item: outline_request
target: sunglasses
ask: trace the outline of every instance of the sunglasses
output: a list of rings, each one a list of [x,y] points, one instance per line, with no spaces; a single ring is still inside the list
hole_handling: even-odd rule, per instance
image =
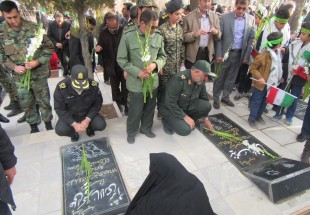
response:
[[[244,7],[237,7],[237,10],[242,10],[244,11],[248,8]]]

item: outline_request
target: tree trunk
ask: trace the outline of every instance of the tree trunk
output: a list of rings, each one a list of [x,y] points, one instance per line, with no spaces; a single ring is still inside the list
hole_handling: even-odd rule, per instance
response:
[[[302,14],[302,11],[305,7],[305,3],[306,5],[307,0],[299,0],[295,2],[296,4],[296,9],[292,16],[291,17],[289,21],[290,29],[291,29],[291,33],[296,32],[297,29],[300,28],[299,23],[298,23],[300,18]]]
[[[82,49],[82,53],[84,61],[85,67],[87,68],[88,72],[88,77],[93,79],[93,69],[91,60],[91,56],[89,52],[89,47],[87,31],[86,32],[85,18],[84,14],[86,10],[85,7],[80,7],[82,8],[78,9],[78,19],[80,28],[79,33],[81,44]]]
[[[191,11],[195,10],[198,6],[198,0],[190,0],[190,7]]]

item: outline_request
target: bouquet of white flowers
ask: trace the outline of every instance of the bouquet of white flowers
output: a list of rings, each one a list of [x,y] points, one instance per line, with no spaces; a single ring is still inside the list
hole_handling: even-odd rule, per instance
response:
[[[27,49],[26,57],[25,61],[27,61],[28,62],[33,60],[33,57],[38,48],[40,47],[43,39],[43,35],[45,34],[45,30],[43,28],[43,24],[40,24],[38,29],[36,32],[34,37],[32,38],[30,38],[30,42]],[[22,86],[28,89],[29,91],[30,87],[30,83],[31,71],[29,70],[27,70],[23,75],[21,79],[21,83],[19,87],[19,88]]]
[[[140,46],[141,59],[144,65],[144,68],[147,68],[149,64],[151,57],[149,50],[149,44],[148,46],[151,29],[151,27],[149,27],[145,32],[145,43],[143,47],[138,31],[136,32],[137,36],[137,39]],[[154,83],[154,74],[153,73],[149,74],[149,79],[142,79],[142,83],[144,99],[144,103],[146,103],[146,98],[148,93],[149,93],[151,98],[152,98],[153,87]]]

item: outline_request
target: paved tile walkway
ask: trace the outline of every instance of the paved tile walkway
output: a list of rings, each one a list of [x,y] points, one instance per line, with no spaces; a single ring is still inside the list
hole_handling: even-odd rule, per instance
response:
[[[107,120],[107,129],[102,132],[96,132],[95,138],[107,136],[111,144],[131,199],[135,194],[149,173],[149,153],[166,152],[172,154],[191,172],[197,176],[205,186],[213,208],[218,215],[276,215],[289,214],[310,205],[310,190],[279,204],[272,203],[265,194],[261,191],[250,181],[238,171],[216,147],[197,130],[194,130],[190,136],[184,137],[175,135],[170,136],[164,133],[160,121],[154,119],[153,131],[157,136],[154,140],[140,134],[137,135],[135,144],[131,145],[126,143],[126,117]],[[58,215],[62,214],[63,203],[62,174],[60,147],[67,144],[71,144],[70,138],[59,137],[52,131],[46,131],[41,123],[40,128],[42,132],[30,135],[30,129],[27,123],[17,125],[16,121],[21,115],[11,118],[10,124],[1,124],[6,130],[15,146],[18,159],[17,174],[12,188],[17,206],[16,215]],[[272,110],[265,117],[267,124],[256,129],[249,128],[246,120],[249,113],[246,99],[242,98],[237,104],[235,108],[229,108],[222,106],[220,110],[212,110],[211,114],[222,112],[269,147],[284,157],[298,160],[304,144],[296,142],[296,136],[300,131],[302,121],[295,118],[292,126],[287,126],[281,121],[272,121]],[[105,103],[111,103],[111,93],[110,86],[104,84],[102,80],[102,74],[99,74],[101,87]],[[49,81],[52,96],[56,85],[61,78],[54,78]],[[7,95],[0,110],[4,114],[8,113],[2,107],[9,103]],[[212,91],[212,83],[207,83],[208,92]],[[83,141],[90,138],[83,134],[79,140]],[[53,126],[58,119],[54,113]]]

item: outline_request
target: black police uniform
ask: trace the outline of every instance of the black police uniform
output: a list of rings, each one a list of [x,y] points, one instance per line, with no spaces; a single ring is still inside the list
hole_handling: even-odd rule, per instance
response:
[[[103,117],[98,114],[102,106],[103,98],[97,82],[96,82],[89,78],[90,88],[82,91],[80,96],[72,87],[70,78],[60,81],[55,89],[54,96],[54,108],[59,118],[55,129],[56,133],[60,136],[74,136],[75,132],[74,128],[71,125],[75,122],[81,122],[87,117],[91,119],[89,127],[92,131],[101,131],[105,129],[106,123]]]

